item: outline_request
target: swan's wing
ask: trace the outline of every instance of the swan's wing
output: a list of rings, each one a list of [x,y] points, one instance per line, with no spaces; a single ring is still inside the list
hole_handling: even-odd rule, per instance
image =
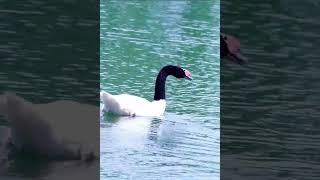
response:
[[[136,96],[127,94],[113,95],[110,94],[106,92],[99,93],[102,98],[101,98],[104,103],[106,109],[110,112],[118,115],[129,116],[157,116],[163,114],[165,107],[165,101],[161,101],[151,102],[143,98]]]
[[[118,101],[120,103],[120,107],[122,107],[124,111],[130,112],[129,113],[129,115],[138,116],[159,116],[163,114],[165,110],[166,105],[166,101],[165,100],[153,101],[151,102],[143,98],[127,94],[117,95]]]
[[[115,98],[119,104],[120,109],[125,113],[128,113],[128,115],[137,115],[142,113],[139,113],[143,110],[147,111],[148,108],[150,108],[151,102],[143,98],[137,96],[126,94],[122,94],[120,95],[116,95]]]
[[[126,94],[122,94],[120,95],[115,95],[115,97],[120,104],[136,105],[147,104],[151,102],[143,98],[137,96]]]

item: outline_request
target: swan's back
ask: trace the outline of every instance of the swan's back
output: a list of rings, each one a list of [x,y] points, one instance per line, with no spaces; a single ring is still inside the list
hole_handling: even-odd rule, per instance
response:
[[[106,111],[122,116],[158,116],[162,115],[165,109],[165,100],[155,101],[151,102],[143,98],[136,96],[127,94],[113,95],[110,94],[106,92],[102,91],[100,94]]]

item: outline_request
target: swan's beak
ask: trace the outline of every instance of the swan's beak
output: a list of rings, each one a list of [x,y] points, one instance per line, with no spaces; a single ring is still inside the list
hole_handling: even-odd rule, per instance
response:
[[[185,75],[185,79],[190,80],[192,80],[191,76],[191,72],[188,70],[184,69]]]
[[[185,76],[185,79],[190,80],[192,80],[191,76]]]

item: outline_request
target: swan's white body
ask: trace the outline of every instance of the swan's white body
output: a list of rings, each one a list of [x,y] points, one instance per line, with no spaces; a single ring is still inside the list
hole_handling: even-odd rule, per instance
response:
[[[99,141],[95,138],[99,136],[99,132],[95,132],[98,121],[98,117],[99,108],[91,105],[86,105],[71,101],[58,101],[46,104],[33,104],[20,97],[13,94],[7,94],[0,96],[0,113],[7,116],[10,124],[11,132],[11,140],[15,147],[20,148],[28,147],[36,152],[49,158],[70,159],[75,159],[84,158],[88,155],[97,157],[99,154]],[[92,121],[97,121],[96,123]]]
[[[151,102],[143,98],[131,95],[125,94],[116,95],[112,95],[104,91],[103,90],[100,94],[101,101],[103,102],[105,111],[110,112],[116,115],[123,116],[148,116],[150,117],[155,116],[160,116],[164,114],[166,106],[166,102],[164,99]]]

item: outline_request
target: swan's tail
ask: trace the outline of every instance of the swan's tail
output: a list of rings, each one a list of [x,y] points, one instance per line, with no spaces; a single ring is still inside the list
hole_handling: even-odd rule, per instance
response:
[[[100,102],[101,100],[104,105],[106,101],[107,103],[108,99],[110,99],[111,95],[111,94],[108,93],[104,91],[101,91],[100,94]]]
[[[113,106],[111,105],[117,102],[115,101],[113,96],[110,94],[104,91],[101,91],[100,94],[100,100],[102,101],[103,105],[103,111],[108,112],[110,110],[110,106]]]
[[[104,106],[103,109],[105,112],[110,112],[108,111],[112,112],[117,111],[119,108],[119,104],[116,99],[114,95],[111,94],[104,91],[101,91],[100,94],[100,98],[103,103]]]

